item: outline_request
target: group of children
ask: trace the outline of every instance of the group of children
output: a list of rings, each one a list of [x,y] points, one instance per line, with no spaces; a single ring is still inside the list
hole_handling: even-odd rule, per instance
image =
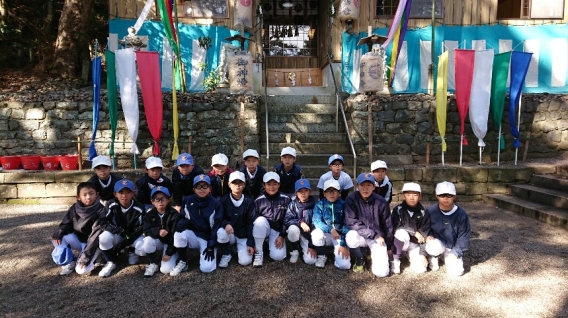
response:
[[[237,171],[230,170],[227,155],[217,154],[212,158],[211,171],[207,174],[194,163],[193,157],[186,152],[178,156],[171,182],[163,173],[162,161],[156,156],[146,159],[146,174],[135,183],[111,173],[110,158],[102,155],[93,159],[94,176],[87,182],[80,183],[77,188],[77,202],[68,211],[52,238],[55,248],[52,254],[54,261],[61,266],[61,276],[74,272],[86,274],[93,270],[97,261],[105,263],[98,275],[105,278],[111,274],[121,253],[128,253],[128,264],[137,264],[141,255],[149,258],[144,275],[151,278],[159,268],[162,273],[176,276],[188,269],[188,249],[199,249],[200,270],[207,273],[228,266],[235,253],[241,266],[263,267],[266,241],[269,258],[280,262],[288,256],[291,263],[296,263],[301,255],[304,263],[323,268],[327,261],[326,246],[333,247],[334,264],[337,268],[363,272],[367,262],[374,276],[385,277],[391,272],[400,274],[400,257],[407,251],[411,269],[418,273],[439,269],[438,258],[443,258],[448,274],[458,276],[463,274],[463,253],[468,249],[470,226],[466,212],[453,203],[456,193],[455,186],[449,182],[440,182],[436,188],[437,203],[425,209],[420,202],[421,188],[417,183],[405,183],[402,190],[404,200],[390,212],[389,204],[392,199],[392,184],[386,175],[387,166],[384,161],[373,161],[370,173],[362,173],[357,177],[356,191],[349,192],[354,187],[351,177],[343,171],[343,156],[336,154],[329,157],[328,164],[330,171],[321,176],[318,183],[320,201],[313,198],[310,182],[304,178],[301,167],[296,164],[296,151],[288,146],[281,151],[281,162],[269,172],[261,166],[258,151],[250,149],[243,153],[243,166]],[[72,250],[80,251],[76,258]]]

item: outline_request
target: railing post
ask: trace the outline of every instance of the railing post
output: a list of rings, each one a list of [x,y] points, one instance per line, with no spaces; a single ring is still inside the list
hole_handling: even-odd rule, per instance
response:
[[[369,142],[368,140],[369,154],[369,166],[373,161],[373,134],[372,107],[372,103],[368,101],[367,107],[368,105],[368,136]]]
[[[77,142],[78,154],[78,169],[81,170],[82,170],[82,161],[81,146],[81,138],[79,135],[77,138],[78,144]]]

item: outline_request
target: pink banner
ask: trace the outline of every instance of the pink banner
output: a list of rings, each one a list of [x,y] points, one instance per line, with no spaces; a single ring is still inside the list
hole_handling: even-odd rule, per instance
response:
[[[456,89],[455,87],[457,105],[460,118],[460,136],[464,136],[463,139],[462,145],[467,146],[468,144],[464,134],[464,125],[465,119],[468,113],[472,83],[475,60],[475,50],[465,50],[455,49],[455,81]]]
[[[159,61],[159,57],[158,52],[145,52],[137,51],[136,56],[144,106],[146,118],[150,132],[154,141],[153,154],[157,156],[160,154],[159,143],[162,132],[163,110]]]

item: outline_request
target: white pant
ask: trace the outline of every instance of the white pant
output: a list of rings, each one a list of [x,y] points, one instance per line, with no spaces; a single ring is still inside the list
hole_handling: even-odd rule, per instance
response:
[[[386,243],[384,246],[379,245],[379,244],[376,240],[368,239],[361,237],[358,232],[354,230],[350,230],[346,236],[346,243],[349,248],[365,247],[369,247],[371,252],[372,265],[371,272],[378,277],[385,277],[389,275],[389,261]]]
[[[99,235],[99,249],[104,251],[109,250],[119,245],[124,239],[124,238],[117,234],[114,234],[108,231],[105,231]],[[143,256],[146,254],[141,249],[143,242],[143,237],[141,234],[130,246],[134,247],[136,254]]]
[[[335,241],[330,233],[325,233],[320,229],[314,229],[311,234],[312,240],[312,244],[317,247],[324,246],[333,246],[334,248],[335,261],[334,265],[340,269],[351,269],[351,262],[350,258],[344,259],[339,253],[340,244],[339,239]]]
[[[237,247],[238,261],[240,265],[246,266],[252,264],[253,256],[248,254],[247,245],[247,238],[240,239],[242,238],[238,238],[233,234],[228,235],[224,228],[220,228],[217,233],[217,241],[222,244],[227,243],[231,245],[236,245]]]
[[[311,256],[308,252],[308,248],[309,242],[306,238],[301,235],[301,231],[299,227],[295,225],[291,225],[287,231],[287,237],[290,242],[296,242],[300,241],[300,245],[302,249],[303,257],[304,262],[309,265],[315,264],[317,258]]]
[[[135,246],[135,250],[138,255],[143,256],[153,253],[157,251],[162,251],[162,258],[166,253],[168,245],[162,243],[159,239],[155,239],[149,236],[144,237],[142,241],[136,241],[137,245]],[[175,253],[171,256],[169,261],[161,261],[160,267],[160,271],[165,274],[167,274],[172,271],[176,264],[179,254]]]
[[[200,257],[200,270],[205,273],[213,272],[216,268],[216,257],[212,260],[205,260],[205,255],[202,254],[207,248],[207,241],[196,236],[194,232],[190,230],[185,230],[182,232],[175,232],[174,237],[174,246],[179,249],[182,248],[199,249]],[[214,252],[216,256],[217,250],[215,247]]]
[[[408,252],[408,255],[413,271],[417,273],[423,273],[427,271],[426,267],[422,261],[420,250],[420,245],[415,243],[410,242],[410,236],[407,231],[402,229],[398,229],[395,233],[394,237],[400,241],[404,243],[402,251],[404,252]]]
[[[64,236],[61,240],[61,245],[69,245],[71,249],[79,252],[79,258],[82,253],[85,247],[86,247],[86,243],[81,243],[75,233],[71,233]],[[84,268],[80,268],[77,263],[75,267],[75,271],[80,275],[89,274],[94,268],[94,264],[97,258],[101,252],[97,250],[93,258],[89,264]],[[74,257],[74,260],[76,260],[77,258]],[[52,244],[55,246],[55,243]]]
[[[447,273],[448,275],[457,277],[463,275],[464,271],[463,264],[463,259],[460,257],[454,260],[447,259],[447,257],[451,253],[451,249],[445,247],[443,243],[439,239],[435,239],[426,243],[425,249],[428,254],[434,257],[438,257],[441,255],[443,255]]]
[[[253,234],[254,239],[268,239],[269,247],[269,255],[273,260],[278,261],[283,260],[286,256],[286,245],[279,249],[275,245],[275,241],[280,234],[280,233],[270,228],[269,221],[264,217],[260,216],[254,221]],[[258,246],[258,243],[256,246],[257,251],[262,252],[263,250],[263,246]]]

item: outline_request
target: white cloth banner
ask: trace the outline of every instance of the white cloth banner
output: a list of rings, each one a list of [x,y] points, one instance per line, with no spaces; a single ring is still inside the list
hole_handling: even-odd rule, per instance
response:
[[[409,77],[408,60],[408,52],[407,41],[404,41],[401,47],[400,51],[398,55],[398,60],[395,69],[395,74],[393,86],[396,90],[400,91],[404,91],[408,90],[409,86],[409,81],[410,81]]]
[[[512,40],[506,40],[500,39],[499,42],[499,53],[503,53],[512,51],[513,47],[512,44]],[[509,67],[507,79],[507,82],[506,87],[510,87],[510,64]]]
[[[133,142],[131,153],[135,154],[139,154],[139,150],[136,144],[139,128],[139,113],[138,98],[136,78],[136,71],[135,54],[133,48],[128,48],[115,51],[117,76],[117,80],[119,87],[121,102],[126,124],[131,138]]]
[[[428,69],[431,62],[431,41],[424,41],[420,40],[420,89],[429,89],[428,84]]]
[[[109,33],[108,42],[108,47],[111,52],[115,52],[118,48],[118,34],[113,33]]]
[[[555,38],[550,40],[549,45],[552,63],[551,82],[551,87],[561,87],[566,86],[566,81],[568,66],[567,58],[568,56],[568,38]]]
[[[485,50],[486,48],[486,41],[484,40],[472,40],[472,49],[477,51],[481,50]]]
[[[200,63],[205,61],[206,50],[200,47],[199,48],[199,43],[197,40],[193,40],[192,44],[192,48],[191,75],[191,81],[189,87],[189,91],[202,91],[203,87],[202,83],[204,78],[204,73],[200,67]]]
[[[162,71],[161,78],[161,87],[167,89],[172,89],[173,84],[172,83],[173,69],[172,71],[173,65],[174,55],[171,47],[166,37],[163,37],[162,56],[162,60],[161,67]]]
[[[492,72],[494,56],[494,49],[489,50],[479,50],[475,52],[475,60],[472,83],[471,90],[469,112],[469,116],[473,131],[478,139],[478,147],[486,147],[483,139],[486,136],[490,105]]]
[[[360,84],[360,64],[362,56],[362,50],[358,48],[354,50],[352,59],[353,63],[352,69],[351,80],[350,78],[353,87],[353,91],[356,92],[360,91],[359,90]]]
[[[459,42],[457,41],[444,41],[443,46],[449,51],[448,56],[448,67],[447,82],[448,80],[447,88],[450,90],[455,90],[456,85],[455,84],[455,54],[454,56],[455,51],[459,46]]]
[[[146,0],[146,3],[143,9],[134,26],[133,26],[135,30],[135,33],[137,33],[143,24],[154,2],[153,0]]]
[[[525,87],[538,87],[538,73],[539,61],[540,43],[540,39],[532,39],[530,40],[525,40],[524,48],[524,52],[528,52],[533,53],[531,59],[527,73],[525,81]],[[556,48],[552,48],[551,47],[552,51]]]

